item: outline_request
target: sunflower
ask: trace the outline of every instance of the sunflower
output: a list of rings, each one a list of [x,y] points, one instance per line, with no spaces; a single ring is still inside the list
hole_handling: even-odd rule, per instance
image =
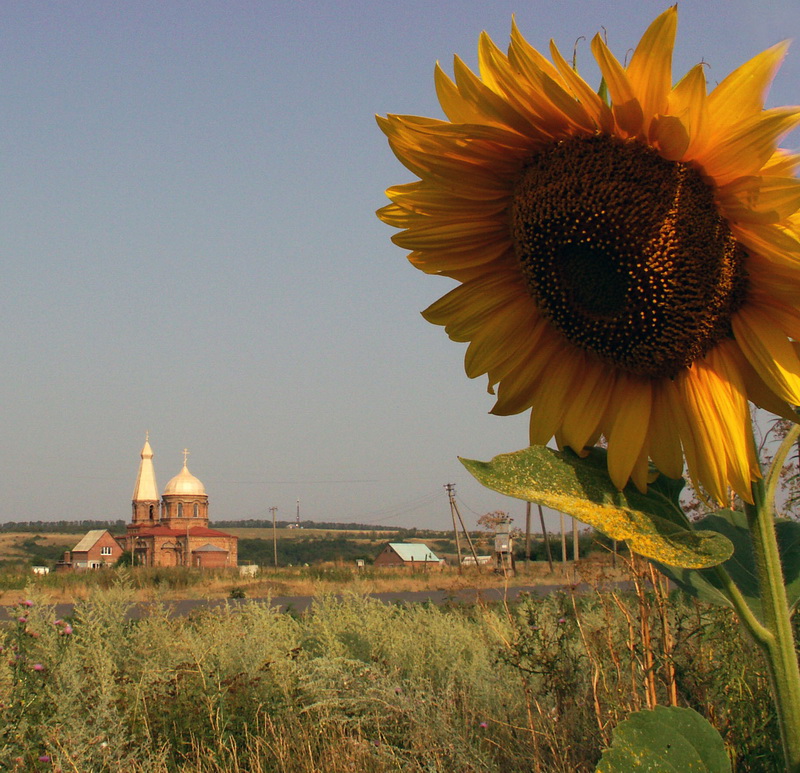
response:
[[[719,501],[726,501],[730,488],[751,502],[751,482],[761,476],[752,437],[749,402],[790,419],[800,397],[800,183],[795,175],[800,158],[778,148],[778,141],[800,122],[800,107],[764,108],[764,95],[787,49],[777,44],[743,64],[708,93],[702,65],[695,66],[673,87],[671,71],[678,10],[673,6],[652,22],[625,67],[597,35],[591,44],[609,98],[603,98],[580,77],[551,41],[549,60],[526,42],[513,22],[507,56],[483,32],[479,44],[479,76],[455,57],[453,81],[436,65],[436,92],[448,121],[393,114],[377,120],[398,159],[420,180],[387,189],[391,203],[377,212],[382,221],[402,230],[392,238],[419,270],[452,278],[460,284],[422,313],[457,342],[469,342],[464,365],[469,377],[487,375],[496,415],[530,412],[530,444],[558,443],[578,451],[607,439],[609,476],[620,489],[630,480],[645,491],[650,460],[666,476],[681,477],[685,461],[692,479]]]

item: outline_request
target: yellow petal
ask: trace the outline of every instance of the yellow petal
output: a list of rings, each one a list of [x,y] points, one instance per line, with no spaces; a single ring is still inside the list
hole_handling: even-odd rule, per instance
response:
[[[684,465],[679,433],[669,407],[669,403],[664,391],[664,382],[654,382],[653,387],[653,397],[651,413],[650,426],[648,431],[649,453],[657,469],[669,478],[681,478]]]
[[[692,367],[683,371],[676,377],[675,384],[681,405],[681,414],[685,419],[677,422],[682,439],[691,438],[691,445],[694,450],[694,458],[687,452],[687,462],[694,478],[700,481],[703,487],[717,502],[725,502],[727,493],[727,465],[724,459],[722,445],[725,441],[724,434],[715,414],[712,396],[708,394],[698,372],[698,361]]]
[[[784,332],[766,309],[746,305],[733,316],[732,323],[735,338],[741,350],[759,375],[778,397],[794,405],[800,404],[800,362]]]
[[[668,98],[672,85],[672,54],[677,26],[677,7],[673,6],[661,14],[651,23],[634,52],[627,70],[627,77],[643,113],[643,128],[646,133],[651,119],[655,116],[666,112]]]
[[[777,396],[773,390],[768,386],[744,355],[737,344],[730,348],[728,356],[732,358],[735,367],[741,376],[748,399],[757,406],[774,414],[792,421],[797,421],[798,417],[791,405]]]
[[[635,464],[641,453],[649,425],[652,403],[652,388],[649,380],[620,373],[612,400],[613,416],[608,441],[608,463],[609,475],[616,486],[620,489],[625,488]]]
[[[454,59],[454,74],[459,93],[475,107],[488,122],[509,127],[522,134],[536,133],[535,129],[528,120],[510,106],[507,101],[484,84],[480,80],[457,55]]]
[[[434,72],[434,80],[437,97],[444,113],[451,122],[459,124],[480,124],[484,119],[483,115],[467,100],[463,98],[456,85],[445,73],[437,61]]]
[[[561,426],[564,414],[572,398],[575,383],[583,376],[583,359],[580,352],[567,350],[544,371],[532,390],[532,406],[529,436],[531,445],[546,445]]]
[[[728,75],[711,93],[708,98],[708,106],[712,134],[722,131],[762,112],[766,91],[783,59],[788,49],[788,41],[776,45],[760,53]]]
[[[409,250],[422,250],[443,247],[453,248],[455,246],[461,248],[497,245],[498,241],[509,242],[508,227],[506,223],[490,219],[479,219],[471,221],[448,221],[414,226],[392,236],[392,240],[396,245]]]
[[[754,222],[766,224],[778,223],[796,212],[800,206],[800,180],[790,177],[749,176],[740,178],[718,190],[718,199],[722,212],[727,219],[742,222]]]
[[[450,291],[423,311],[422,315],[428,322],[439,325],[466,324],[468,320],[488,313],[518,295],[520,291],[518,273],[495,271],[468,283],[462,284]]]
[[[795,266],[800,259],[800,241],[791,229],[782,228],[776,225],[751,223],[739,224],[731,221],[730,225],[732,232],[737,240],[743,244],[752,253],[764,256],[774,263]]]
[[[585,354],[583,378],[576,384],[574,393],[565,413],[561,434],[566,445],[578,453],[588,444],[590,439],[596,432],[607,409],[612,392],[616,384],[616,378],[613,371],[597,362],[591,362]]]
[[[563,355],[564,341],[560,335],[554,333],[546,326],[542,326],[541,336],[533,356],[507,375],[499,384],[497,392],[497,400],[490,413],[497,415],[512,415],[526,410],[531,407],[533,392],[539,376],[544,369],[552,367]]]
[[[722,341],[708,353],[705,359],[698,362],[698,380],[702,381],[708,402],[707,411],[716,416],[719,425],[725,437],[723,447],[714,451],[725,456],[727,467],[727,481],[736,492],[749,500],[751,496],[751,481],[760,476],[753,440],[750,414],[744,382],[735,365],[735,356],[731,351],[738,348],[734,341]]]
[[[681,160],[687,160],[695,157],[707,142],[705,129],[708,118],[705,72],[702,65],[695,65],[674,88],[668,99],[668,110],[670,114],[679,118],[689,137],[689,143]]]
[[[634,90],[629,81],[626,71],[609,50],[600,36],[596,35],[592,40],[591,47],[609,91],[612,99],[612,110],[617,123],[624,136],[636,136],[642,131],[643,123],[643,115],[642,108],[637,99]]]
[[[495,310],[484,319],[481,326],[475,333],[465,355],[465,370],[469,378],[474,378],[486,373],[496,365],[514,356],[519,349],[526,346],[526,337],[536,329],[539,317],[528,297],[519,297]]]
[[[505,200],[473,201],[418,181],[413,183],[392,186],[386,190],[386,197],[408,212],[426,216],[462,217],[466,215],[470,218],[481,217],[490,217],[505,211],[507,204]]]
[[[713,142],[697,159],[707,174],[712,177],[717,185],[722,186],[740,177],[756,174],[773,154],[780,138],[800,123],[800,107],[786,107],[766,111],[750,119],[735,125],[729,132],[718,135]]]
[[[681,119],[671,115],[656,115],[651,122],[649,132],[652,144],[660,150],[660,155],[669,161],[677,161],[685,156],[690,140],[689,132]]]

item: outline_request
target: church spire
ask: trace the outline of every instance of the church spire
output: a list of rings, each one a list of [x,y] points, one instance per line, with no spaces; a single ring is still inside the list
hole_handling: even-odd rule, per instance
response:
[[[141,452],[141,460],[133,495],[133,502],[158,502],[159,496],[153,463],[153,452],[149,443],[149,431]]]

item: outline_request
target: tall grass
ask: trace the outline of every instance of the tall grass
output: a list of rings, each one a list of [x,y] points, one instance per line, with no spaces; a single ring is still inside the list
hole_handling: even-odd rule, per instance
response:
[[[638,594],[606,590],[580,597],[564,592],[539,600],[527,598],[513,607],[388,606],[354,594],[341,599],[322,596],[305,616],[282,615],[261,602],[203,612],[186,619],[173,619],[158,605],[141,621],[126,621],[125,613],[135,597],[130,579],[97,590],[77,605],[73,621],[55,623],[51,609],[37,597],[15,607],[15,621],[3,633],[0,667],[0,769],[80,771],[287,773],[376,771],[592,771],[615,725],[630,711],[657,702],[692,706],[710,718],[728,740],[737,772],[779,769],[770,740],[776,734],[765,673],[753,648],[739,638],[731,614],[676,598],[665,604],[665,588],[644,569],[637,570]]]

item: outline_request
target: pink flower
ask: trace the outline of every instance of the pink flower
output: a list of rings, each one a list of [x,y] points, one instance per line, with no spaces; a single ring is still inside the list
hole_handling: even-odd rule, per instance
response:
[[[19,603],[23,606],[30,607],[34,606],[34,602],[28,599],[22,601]]]
[[[61,633],[64,635],[70,635],[73,633],[73,629],[71,625],[67,624],[66,624],[62,630]]]
[[[51,761],[51,757],[47,754],[43,754],[38,757],[38,760],[41,762],[46,763]]]
[[[44,666],[40,663],[37,663],[33,665],[33,669],[40,672],[44,670]]]
[[[479,725],[480,728],[484,729],[488,728],[488,722],[484,721],[482,721]]]
[[[27,617],[21,616],[18,619],[19,624],[23,624],[27,623]]]

